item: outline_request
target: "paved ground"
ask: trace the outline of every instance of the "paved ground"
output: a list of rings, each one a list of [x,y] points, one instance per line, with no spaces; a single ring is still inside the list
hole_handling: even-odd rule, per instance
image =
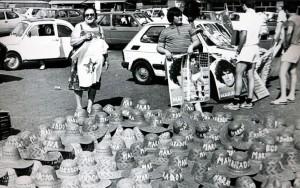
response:
[[[74,113],[75,103],[73,92],[67,89],[67,81],[69,74],[69,67],[64,65],[50,64],[46,70],[40,71],[37,65],[31,64],[24,67],[24,69],[16,71],[8,71],[0,70],[0,109],[10,111],[13,127],[23,130],[26,129],[33,130],[41,124],[51,124],[55,117],[68,115]],[[96,102],[104,105],[108,103],[118,105],[123,97],[131,97],[135,102],[142,98],[147,99],[154,109],[159,108],[164,109],[168,108],[169,103],[168,88],[166,82],[162,79],[151,85],[147,86],[134,84],[131,73],[121,67],[122,56],[121,51],[115,50],[111,52],[109,57],[111,65],[109,71],[104,73],[102,83],[101,91],[96,94]],[[233,113],[256,114],[262,117],[267,113],[273,112],[277,115],[286,119],[289,124],[292,124],[299,114],[300,108],[300,97],[297,95],[296,103],[283,106],[273,106],[269,104],[279,93],[279,79],[271,80],[269,89],[271,94],[269,97],[257,102],[252,110],[242,110]],[[204,109],[211,112],[224,111],[222,108],[223,104],[212,99],[206,104]],[[84,95],[84,101],[86,105],[86,95]],[[54,89],[59,86],[62,89]],[[273,71],[274,76],[277,71]],[[298,83],[297,88],[300,88]]]

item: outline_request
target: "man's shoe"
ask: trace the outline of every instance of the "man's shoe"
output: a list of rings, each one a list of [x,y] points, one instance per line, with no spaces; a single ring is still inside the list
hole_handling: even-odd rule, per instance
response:
[[[253,107],[253,103],[252,102],[250,103],[245,102],[241,104],[240,107],[246,109],[252,109]]]
[[[224,109],[233,110],[239,110],[240,108],[240,104],[236,104],[230,103],[228,104],[223,106]]]

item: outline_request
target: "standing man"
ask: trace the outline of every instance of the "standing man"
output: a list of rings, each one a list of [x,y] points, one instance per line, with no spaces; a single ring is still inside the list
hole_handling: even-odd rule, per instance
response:
[[[291,15],[289,19],[288,18],[287,29],[286,31],[284,30],[286,36],[284,37],[285,39],[285,43],[286,43],[288,47],[286,52],[282,55],[281,60],[281,64],[279,72],[281,91],[280,97],[276,100],[272,101],[271,104],[278,105],[283,104],[287,104],[287,102],[293,102],[295,99],[295,94],[297,79],[297,71],[296,73],[297,64],[300,60],[300,16],[299,16],[294,13],[288,13]],[[287,77],[288,71],[290,74],[290,90],[288,96],[286,91],[287,87]]]
[[[166,63],[172,62],[173,60],[173,55],[178,54],[189,53],[189,54],[193,53],[195,47],[197,47],[200,43],[200,41],[196,35],[196,33],[190,24],[188,25],[183,25],[182,22],[182,12],[179,8],[175,7],[173,7],[168,10],[167,14],[167,18],[170,23],[170,26],[164,29],[161,33],[159,37],[157,49],[158,52],[166,56]],[[200,104],[195,106],[196,110],[203,112],[202,111]],[[180,66],[182,65],[178,64],[176,65]]]
[[[262,23],[252,7],[253,7],[253,3],[246,0],[241,0],[241,4],[243,9],[245,13],[241,20],[240,44],[237,49],[236,81],[235,84],[235,93],[234,97],[233,102],[224,106],[225,109],[234,110],[238,110],[241,108],[250,109],[254,107],[252,102],[254,91],[254,74],[256,61],[257,63],[259,59],[259,47],[258,45],[260,37],[260,31]],[[243,85],[243,76],[245,72],[247,74],[248,82],[248,95],[245,101],[241,104],[241,93]]]

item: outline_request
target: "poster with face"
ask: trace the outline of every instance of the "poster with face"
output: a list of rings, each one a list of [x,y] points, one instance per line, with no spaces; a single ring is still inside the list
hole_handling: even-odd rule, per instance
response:
[[[231,98],[234,96],[235,90],[235,67],[233,64],[226,60],[222,59],[218,59],[211,63],[210,69],[215,80],[215,83],[218,94],[218,98],[221,100],[222,99]],[[247,92],[247,90],[245,82],[243,82],[244,84],[242,91],[243,94]]]

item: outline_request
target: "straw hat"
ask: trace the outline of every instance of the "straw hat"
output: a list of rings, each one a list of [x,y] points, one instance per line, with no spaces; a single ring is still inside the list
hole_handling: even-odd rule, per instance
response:
[[[281,160],[282,164],[285,168],[291,169],[293,172],[297,172],[300,171],[300,155],[299,148],[300,144],[299,142],[295,144],[295,148],[287,149],[289,150],[285,151]]]
[[[254,175],[258,173],[260,169],[259,165],[250,161],[249,158],[248,154],[245,152],[235,152],[232,156],[230,162],[225,166],[221,166],[217,169],[222,173],[224,173],[227,177],[234,178],[235,178],[247,175]]]
[[[144,144],[146,149],[149,153],[152,153],[157,151],[159,142],[159,139],[157,135],[152,133],[150,133],[146,135],[144,140]]]
[[[130,149],[133,154],[134,158],[144,158],[142,157],[147,156],[147,150],[146,152],[145,146],[143,142],[135,142],[137,143],[133,143],[130,148]]]
[[[143,134],[138,127],[134,127],[133,130],[135,134],[136,138],[138,142],[144,142],[144,135]]]
[[[137,167],[138,168],[135,168],[131,169],[129,174],[129,178],[132,178],[135,182],[137,184],[149,184],[150,182],[149,174],[148,173],[146,169]]]
[[[230,157],[228,152],[226,150],[222,149],[218,150],[217,150],[212,153],[209,164],[210,168],[219,168],[217,167],[222,166],[226,165],[231,162],[231,157]]]
[[[81,187],[84,188],[105,188],[110,186],[111,185],[111,181],[109,180],[101,180],[98,175],[96,169],[86,169],[88,170],[84,170],[80,171],[79,175],[79,179],[81,183]]]
[[[184,168],[188,167],[188,157],[184,155],[176,154],[173,153],[173,155],[172,153],[169,159],[168,165],[171,166],[176,166],[180,168]]]
[[[292,180],[296,177],[295,176],[292,170],[284,168],[283,167],[280,160],[281,160],[281,156],[278,152],[277,154],[274,154],[263,160],[262,166],[262,170],[255,176],[254,175],[253,179],[259,182],[262,182],[270,176],[275,176],[277,179],[285,181],[288,180]]]
[[[268,156],[274,153],[277,153],[278,151],[278,143],[277,143],[275,138],[274,137],[270,135],[266,135],[266,136],[259,138],[258,141],[262,143],[266,146],[266,155]]]
[[[137,103],[135,107],[135,109],[137,109],[143,112],[147,110],[150,110],[151,106],[150,105],[146,99],[140,99]]]
[[[283,130],[283,131],[278,133],[276,137],[276,140],[278,144],[278,150],[282,152],[285,152],[286,150],[294,147],[294,136],[292,132]]]
[[[40,167],[34,178],[35,180],[35,184],[40,188],[59,188],[61,185],[61,180],[59,180],[55,172],[55,169],[51,166],[45,165]]]
[[[256,188],[256,185],[251,177],[247,176],[244,176],[237,178],[235,185],[236,188]]]
[[[115,131],[117,127],[122,126],[122,124],[124,120],[124,119],[120,110],[115,110],[117,111],[113,111],[108,118],[109,120],[109,125],[108,125],[110,128],[110,132]]]
[[[59,136],[64,134],[65,132],[66,126],[66,122],[67,124],[65,117],[58,117],[54,119],[52,124],[50,128],[50,131],[54,134],[59,135]]]
[[[75,123],[68,123],[66,126],[66,131],[64,135],[64,136],[61,137],[63,145],[68,145],[72,143],[89,144],[93,144],[93,139],[92,137],[87,135],[83,136],[81,133],[79,125]]]
[[[123,178],[128,172],[123,170],[117,170],[117,165],[114,158],[101,158],[98,160],[97,167],[97,172],[100,179],[110,179],[110,180]]]
[[[185,137],[177,135],[172,137],[171,148],[171,152],[176,154],[181,155],[187,156],[189,151],[188,149],[187,142],[185,138]]]
[[[88,114],[89,115],[87,111],[88,110],[82,109],[76,109],[76,111],[74,115],[74,116],[77,120],[81,118],[88,118]]]
[[[10,145],[18,148],[19,152],[21,156],[21,158],[26,158],[26,154],[27,156],[25,145],[23,141],[19,135],[13,135],[9,136],[6,140],[4,144],[6,145]]]
[[[256,163],[260,165],[261,166],[262,161],[265,159],[267,155],[266,154],[266,146],[264,144],[260,143],[253,143],[250,148],[249,147],[248,154],[249,156],[251,161]]]
[[[196,123],[195,130],[196,140],[200,139],[204,139],[206,136],[207,138],[207,136],[209,132],[209,127],[206,123],[205,121],[200,121],[197,125]]]
[[[18,188],[36,188],[36,186],[33,180],[30,176],[19,176],[21,177],[17,177],[15,181],[15,187]]]
[[[68,179],[63,179],[62,181],[61,188],[81,188],[81,184],[79,179],[77,178],[72,178]]]
[[[133,155],[131,151],[129,150],[131,149],[124,148],[122,149],[121,149],[117,151],[115,159],[117,164],[117,168],[120,170],[129,170],[135,167],[136,166],[135,163]]]
[[[194,112],[195,110],[195,109],[193,104],[188,102],[184,102],[181,106],[180,111],[182,112],[180,113],[186,114],[190,114]]]
[[[137,159],[136,160],[137,166],[138,168],[142,168],[146,170],[148,174],[150,180],[161,178],[162,176],[163,168],[165,168],[161,166],[155,167],[155,164],[153,164],[151,158],[139,158]],[[154,157],[156,156],[152,156],[152,158]]]
[[[85,136],[91,136],[93,138],[97,139],[97,140],[101,138],[105,135],[108,130],[108,127],[104,126],[98,126],[98,124],[96,124],[96,120],[93,118],[88,118],[86,119],[85,120],[82,129],[82,134]]]
[[[249,124],[246,123],[246,121],[238,121],[236,120],[224,126],[220,132],[220,139],[223,145],[231,145],[235,148],[241,150],[248,150],[252,143],[252,142],[253,141],[249,140]]]
[[[173,121],[173,123],[171,125],[172,128],[174,133],[179,135],[180,131],[185,130],[194,130],[195,125],[196,127],[196,122],[187,117],[183,116],[184,117],[180,117]]]
[[[283,126],[275,122],[276,120],[276,116],[273,114],[266,114],[268,115],[264,116],[263,121],[264,122],[262,122],[265,127],[266,128],[268,133],[272,135],[275,135],[282,131],[284,128]]]
[[[103,111],[107,113],[107,114],[111,114],[115,109],[115,107],[113,105],[109,104],[108,104],[103,107]]]
[[[182,116],[182,114],[181,114],[179,109],[177,108],[172,107],[170,108],[164,111],[166,112],[163,113],[163,117],[162,119],[164,124],[168,124],[169,125],[173,123],[176,119]]]
[[[24,169],[29,167],[33,165],[33,161],[25,160],[21,159],[20,153],[16,147],[11,145],[4,145],[2,148],[2,154],[0,157],[0,164],[1,168],[9,168],[20,169]]]
[[[230,188],[231,180],[226,174],[218,172],[218,171],[213,170],[209,170],[203,174],[203,181],[199,183],[204,187],[221,188]]]
[[[229,121],[228,117],[227,117],[225,112],[215,112],[213,116],[213,120],[214,120],[220,123],[225,123]]]
[[[18,134],[18,135],[22,141],[24,146],[27,147],[31,145],[31,144],[35,144],[39,142],[39,140],[38,136],[34,133],[30,131],[26,130],[27,131],[23,131]]]
[[[93,152],[87,151],[82,151],[81,154],[80,152],[76,161],[78,165],[80,171],[81,170],[95,168],[96,162],[95,157]]]
[[[171,137],[171,133],[169,132],[165,132],[159,135],[159,144],[162,145],[167,145],[171,143],[172,141]]]
[[[133,109],[133,102],[132,98],[128,97],[124,97],[121,102],[120,109],[122,115],[127,118],[129,117],[130,113]]]
[[[61,179],[68,179],[76,177],[79,173],[79,169],[77,164],[75,160],[70,159],[67,159],[63,160],[61,164],[59,169],[56,172],[57,176]]]
[[[140,127],[140,131],[141,130],[147,133],[154,133],[156,134],[168,131],[169,129],[163,127],[163,125],[162,118],[157,116],[153,116],[150,121],[150,125],[148,126]]]
[[[133,129],[126,128],[122,133],[122,138],[124,141],[127,148],[130,148],[131,145],[136,142],[136,137],[134,132]]]
[[[72,152],[72,148],[69,146],[65,147],[62,143],[61,137],[57,135],[48,135],[44,141],[43,144],[46,151],[63,151]]]
[[[77,119],[73,116],[72,115],[68,115],[65,117],[67,125],[69,123],[77,123]]]
[[[124,178],[119,181],[118,182],[116,186],[116,188],[136,188],[136,184],[134,180],[131,178]]]
[[[88,115],[91,117],[95,116],[96,114],[97,113],[102,111],[102,106],[99,104],[93,104],[91,110],[90,114]]]
[[[129,119],[124,121],[123,126],[124,127],[128,127],[128,128],[132,127],[132,128],[137,126],[138,127],[142,127],[150,125],[146,121],[144,117],[143,112],[137,109],[135,109],[130,112]]]
[[[40,126],[39,124],[38,133],[38,134],[41,140],[45,138],[46,138],[47,135],[51,134],[50,126],[46,124],[41,124]]]
[[[154,116],[162,118],[163,111],[160,109],[157,109],[153,110],[147,110],[142,113],[144,113],[144,117],[148,122],[152,120],[150,119]]]
[[[113,137],[111,141],[111,148],[114,155],[115,155],[117,151],[121,149],[126,148],[126,146],[124,140],[119,137]]]

